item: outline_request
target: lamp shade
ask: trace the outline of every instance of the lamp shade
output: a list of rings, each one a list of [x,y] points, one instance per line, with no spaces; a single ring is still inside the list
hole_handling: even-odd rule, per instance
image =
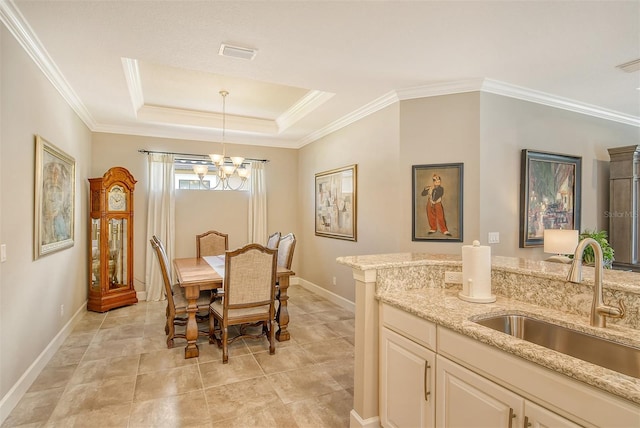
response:
[[[563,254],[573,254],[578,244],[578,230],[545,229],[543,237],[544,243],[544,253]]]

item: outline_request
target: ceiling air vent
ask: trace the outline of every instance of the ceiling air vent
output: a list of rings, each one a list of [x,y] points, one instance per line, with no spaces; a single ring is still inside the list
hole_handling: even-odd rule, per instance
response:
[[[227,57],[231,57],[236,58],[248,60],[253,60],[257,54],[257,50],[249,48],[234,46],[222,43],[219,50],[219,55]]]
[[[628,73],[635,72],[640,70],[640,59],[637,59],[617,66],[616,67]]]

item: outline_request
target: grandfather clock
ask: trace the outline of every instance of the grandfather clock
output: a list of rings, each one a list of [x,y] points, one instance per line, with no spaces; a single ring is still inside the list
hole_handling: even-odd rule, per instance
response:
[[[103,312],[119,307],[138,303],[133,283],[133,193],[136,181],[129,171],[121,167],[113,167],[106,172],[103,177],[89,179],[90,187],[90,215],[89,290],[87,309],[92,311]]]

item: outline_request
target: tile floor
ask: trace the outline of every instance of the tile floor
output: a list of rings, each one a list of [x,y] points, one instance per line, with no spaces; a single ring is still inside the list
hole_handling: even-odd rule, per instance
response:
[[[221,351],[204,337],[199,339],[200,357],[184,360],[184,339],[176,339],[174,349],[167,349],[164,331],[166,302],[141,302],[133,306],[116,309],[103,314],[87,312],[71,334],[3,424],[2,427],[281,427],[348,427],[353,398],[354,314],[298,286],[294,285],[289,288],[290,342],[276,342],[276,355],[269,355],[267,339],[241,339],[230,345],[229,364],[221,364]]]

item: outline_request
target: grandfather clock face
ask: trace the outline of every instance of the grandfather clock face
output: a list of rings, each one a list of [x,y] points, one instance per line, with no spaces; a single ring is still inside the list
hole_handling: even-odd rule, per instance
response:
[[[123,188],[119,185],[115,185],[109,190],[108,197],[108,207],[109,211],[126,211],[127,207],[127,196]]]

